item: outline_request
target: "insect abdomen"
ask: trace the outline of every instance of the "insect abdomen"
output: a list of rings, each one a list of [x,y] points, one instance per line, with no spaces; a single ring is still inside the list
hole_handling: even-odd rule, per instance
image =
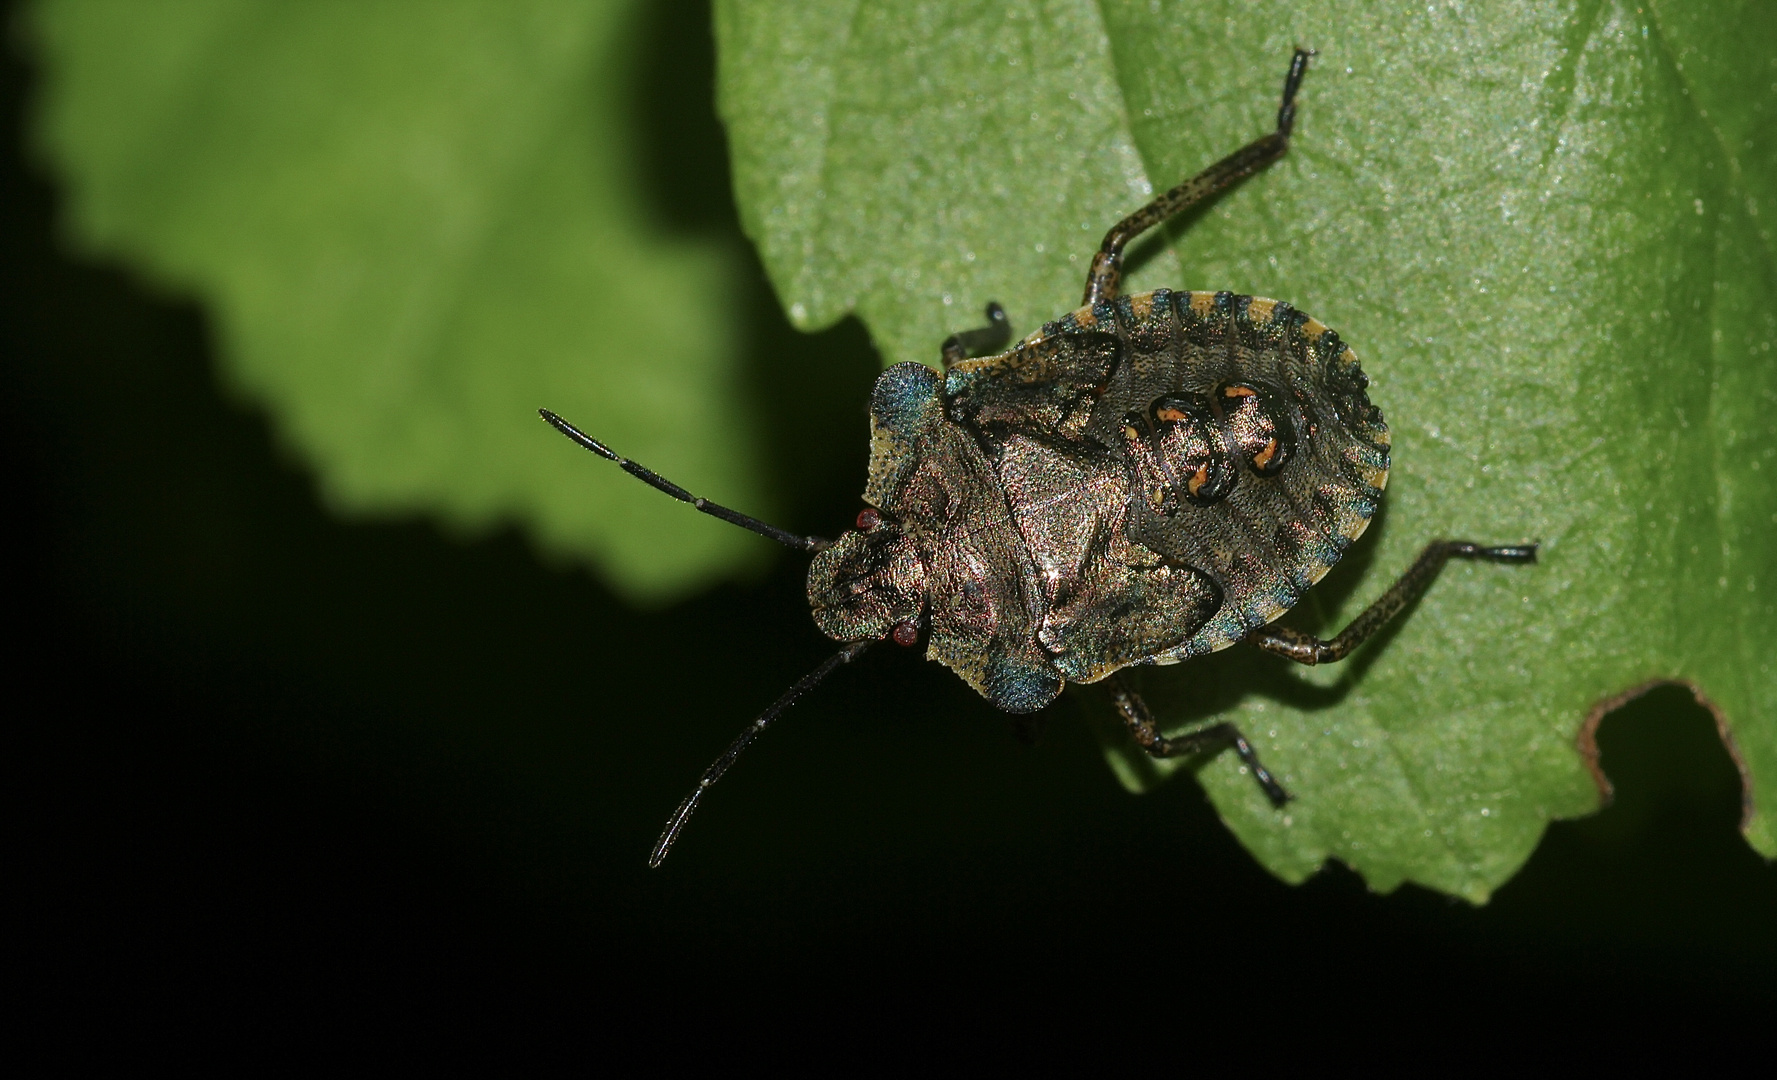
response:
[[[1159,290],[1066,316],[1053,327],[1060,332],[1113,332],[1122,346],[1117,366],[1095,408],[1087,431],[1122,457],[1130,483],[1128,536],[1164,559],[1200,569],[1221,588],[1224,603],[1214,619],[1188,641],[1156,659],[1168,662],[1224,647],[1291,608],[1365,529],[1379,502],[1389,467],[1389,435],[1383,418],[1364,392],[1367,383],[1355,356],[1332,330],[1286,303],[1235,294]]]

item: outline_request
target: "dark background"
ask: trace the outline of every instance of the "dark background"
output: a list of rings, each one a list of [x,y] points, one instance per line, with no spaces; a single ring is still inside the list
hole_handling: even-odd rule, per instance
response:
[[[33,72],[13,55],[4,66],[4,459],[7,469],[5,693],[3,776],[6,1010],[32,1037],[12,1047],[35,1064],[234,1053],[259,1063],[406,1060],[423,1051],[491,1049],[504,1064],[569,1048],[588,1067],[639,1041],[654,1055],[799,1051],[848,1040],[871,1056],[827,1059],[837,1068],[936,1046],[936,1033],[973,1036],[999,1055],[1062,1037],[1189,1062],[1212,1047],[1272,1053],[1305,1034],[1330,1055],[1370,1057],[1430,1032],[1467,1031],[1443,1054],[1529,1053],[1531,1031],[1558,1031],[1576,1051],[1691,1037],[1768,1040],[1777,994],[1777,874],[1737,836],[1738,781],[1706,715],[1679,689],[1659,690],[1607,719],[1600,738],[1619,799],[1602,815],[1554,826],[1528,866],[1481,910],[1413,887],[1379,898],[1337,864],[1299,888],[1277,883],[1236,845],[1188,779],[1138,799],[1118,788],[1080,718],[1057,706],[1027,742],[951,675],[906,653],[878,650],[803,702],[717,790],[663,870],[643,866],[658,827],[699,771],[754,713],[830,651],[807,618],[800,558],[782,557],[768,576],[650,614],[630,610],[586,574],[544,564],[516,531],[465,543],[419,521],[343,522],[323,511],[307,474],[277,449],[264,414],[221,391],[211,331],[200,308],[65,254],[55,237],[56,191],[20,148]],[[751,284],[749,360],[793,528],[832,534],[855,514],[864,473],[864,400],[878,360],[855,323],[812,338],[789,329],[759,275]],[[659,215],[678,229],[738,236],[711,89],[707,9],[682,3],[652,18],[636,98]],[[771,395],[789,379],[807,389],[789,403]]]

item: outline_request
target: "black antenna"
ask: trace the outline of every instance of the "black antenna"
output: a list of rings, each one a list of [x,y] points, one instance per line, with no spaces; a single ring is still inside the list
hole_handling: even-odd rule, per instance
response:
[[[602,443],[581,431],[550,410],[540,409],[539,414],[544,420],[575,442],[596,454],[618,464],[627,472],[653,487],[707,514],[767,537],[789,547],[810,552],[818,552],[831,546],[831,541],[817,537],[798,536],[754,518],[695,496],[643,466],[620,456]]]
[[[750,744],[784,711],[800,697],[838,667],[853,660],[872,644],[869,639],[848,644],[793,686],[735,739],[727,749],[703,774],[696,786],[675,811],[653,849],[649,859],[650,869],[658,867],[676,840],[706,790],[720,778]]]

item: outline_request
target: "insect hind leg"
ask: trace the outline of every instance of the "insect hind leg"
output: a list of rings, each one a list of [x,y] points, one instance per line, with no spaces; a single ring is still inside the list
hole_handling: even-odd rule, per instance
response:
[[[1275,131],[1252,142],[1175,187],[1114,225],[1103,239],[1100,250],[1094,255],[1089,269],[1082,304],[1090,307],[1116,298],[1119,293],[1125,247],[1144,232],[1185,209],[1214,196],[1286,154],[1296,112],[1296,97],[1314,52],[1299,47],[1294,51],[1285,81]]]
[[[1138,745],[1151,756],[1158,758],[1185,756],[1216,751],[1225,747],[1232,748],[1274,806],[1281,807],[1292,797],[1261,763],[1250,743],[1232,723],[1224,722],[1186,734],[1169,738],[1161,735],[1151,712],[1139,694],[1134,691],[1119,672],[1104,680],[1114,704]]]
[[[1466,541],[1437,540],[1430,543],[1401,578],[1336,636],[1327,640],[1282,626],[1265,626],[1249,633],[1246,640],[1257,647],[1305,665],[1312,665],[1340,661],[1424,593],[1450,558],[1455,557],[1512,563],[1532,563],[1536,561],[1537,545],[1485,546]]]

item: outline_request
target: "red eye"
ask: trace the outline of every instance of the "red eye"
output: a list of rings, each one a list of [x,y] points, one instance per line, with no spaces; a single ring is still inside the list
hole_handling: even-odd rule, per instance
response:
[[[910,647],[918,643],[919,633],[917,625],[911,621],[903,621],[895,626],[891,635],[894,642],[903,647]]]
[[[880,515],[875,509],[866,508],[857,515],[856,526],[859,531],[869,532],[882,522]]]

